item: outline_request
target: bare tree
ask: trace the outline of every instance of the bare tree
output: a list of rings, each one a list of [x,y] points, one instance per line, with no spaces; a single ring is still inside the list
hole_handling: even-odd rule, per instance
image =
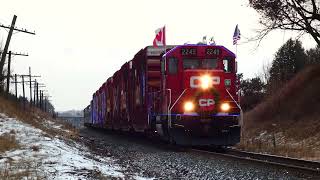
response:
[[[262,68],[259,72],[255,74],[255,77],[259,77],[264,84],[267,84],[270,77],[270,69],[272,65],[272,63],[265,60],[264,62],[263,60]]]
[[[259,33],[255,40],[262,40],[267,34],[273,30],[279,29],[286,30],[294,30],[300,32],[301,34],[306,33],[310,34],[318,45],[320,45],[320,12],[319,8],[320,4],[318,0],[249,0],[250,6],[254,8],[258,13],[262,15],[259,22],[263,25],[263,29]]]

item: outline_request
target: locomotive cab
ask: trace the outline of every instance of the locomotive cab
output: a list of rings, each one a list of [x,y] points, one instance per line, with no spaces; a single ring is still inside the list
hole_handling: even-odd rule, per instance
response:
[[[161,116],[157,116],[157,122],[162,121],[161,126],[157,125],[157,131],[161,132],[162,136],[170,138],[169,140],[182,145],[216,145],[220,146],[233,145],[240,141],[240,114],[241,108],[237,97],[236,64],[235,55],[226,48],[222,46],[202,45],[185,45],[178,46],[165,53],[161,61],[161,90],[163,99],[161,101]]]

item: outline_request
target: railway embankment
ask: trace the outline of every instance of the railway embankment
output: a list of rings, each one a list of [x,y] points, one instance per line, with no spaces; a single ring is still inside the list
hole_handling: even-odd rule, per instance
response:
[[[121,166],[115,163],[113,157],[102,156],[93,152],[79,141],[78,131],[69,125],[60,120],[51,118],[49,115],[42,112],[35,108],[29,108],[23,109],[16,103],[0,97],[0,179],[120,179],[125,177],[124,170]],[[135,176],[137,179],[142,177]],[[133,179],[131,176],[125,176]]]
[[[244,115],[244,131],[241,143],[238,147],[244,150],[277,155],[299,158],[307,160],[320,161],[320,75],[320,65],[316,66],[310,67],[299,73],[280,90],[276,94],[272,94],[269,98]]]

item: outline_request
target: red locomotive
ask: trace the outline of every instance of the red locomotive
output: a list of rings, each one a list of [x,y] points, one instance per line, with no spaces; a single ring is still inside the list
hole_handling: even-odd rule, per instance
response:
[[[237,96],[236,76],[237,66],[234,53],[222,46],[206,45],[182,45],[178,46],[167,46],[166,53],[164,47],[155,48],[151,46],[146,47],[138,52],[131,61],[127,62],[94,93],[91,103],[85,110],[85,125],[116,130],[153,133],[158,135],[169,142],[181,145],[214,145],[219,146],[234,145],[240,141],[240,108]]]

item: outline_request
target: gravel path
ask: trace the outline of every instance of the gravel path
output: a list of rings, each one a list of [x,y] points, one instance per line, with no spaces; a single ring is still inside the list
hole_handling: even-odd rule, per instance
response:
[[[201,154],[193,152],[183,151],[179,152],[164,145],[159,145],[159,142],[149,140],[145,138],[134,136],[114,134],[98,130],[83,128],[80,133],[85,144],[92,148],[93,152],[100,154],[114,157],[117,161],[118,164],[126,169],[124,173],[131,177],[133,175],[138,175],[158,179],[241,179],[245,180],[250,179],[320,179],[320,174],[318,175],[305,174],[287,169],[264,164],[218,156]]]

